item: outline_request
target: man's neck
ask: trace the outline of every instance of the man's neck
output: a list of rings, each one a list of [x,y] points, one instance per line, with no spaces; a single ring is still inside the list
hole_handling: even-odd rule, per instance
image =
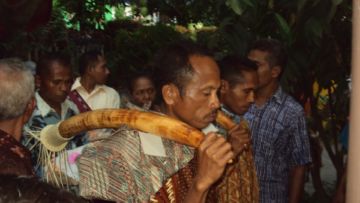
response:
[[[92,79],[86,75],[85,75],[81,77],[80,78],[80,83],[85,89],[88,93],[91,93],[95,88],[96,84],[93,79]]]
[[[256,98],[255,103],[257,106],[261,106],[267,102],[275,93],[279,86],[279,82],[278,81],[274,81],[272,82],[266,86],[258,89],[256,94]]]
[[[40,91],[39,94],[44,101],[53,109],[55,110],[58,115],[61,115],[61,103],[49,101],[44,97],[42,95]]]
[[[18,117],[18,118],[7,120],[0,121],[0,129],[5,132],[12,136],[18,141],[20,141],[22,132],[23,124],[24,124],[22,121],[22,117]]]
[[[236,113],[227,105],[223,102],[221,103],[223,108],[225,109],[226,113],[230,113],[230,114],[242,116],[243,115],[240,115]]]

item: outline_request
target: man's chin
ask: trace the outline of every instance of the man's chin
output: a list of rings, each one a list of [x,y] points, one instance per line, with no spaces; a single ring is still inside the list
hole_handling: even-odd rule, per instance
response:
[[[207,122],[205,122],[197,123],[195,127],[195,125],[192,126],[194,127],[200,130],[201,130],[209,126],[213,121],[209,122],[211,121]]]
[[[60,97],[62,98],[58,98],[56,101],[59,103],[63,103],[65,101],[67,97]]]
[[[249,108],[250,107],[246,107],[242,108],[235,112],[236,114],[241,116],[245,114]]]

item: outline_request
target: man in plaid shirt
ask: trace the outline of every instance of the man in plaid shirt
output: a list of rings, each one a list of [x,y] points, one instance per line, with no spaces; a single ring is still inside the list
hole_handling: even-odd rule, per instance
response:
[[[248,54],[248,58],[256,62],[258,67],[259,84],[255,102],[250,108],[245,117],[250,123],[252,134],[252,139],[254,150],[255,163],[257,170],[258,179],[260,184],[260,202],[265,203],[275,202],[273,203],[300,202],[304,186],[304,179],[306,167],[311,161],[308,136],[303,108],[290,96],[283,91],[279,83],[286,62],[286,58],[284,50],[282,46],[278,41],[270,39],[265,39],[256,41]]]

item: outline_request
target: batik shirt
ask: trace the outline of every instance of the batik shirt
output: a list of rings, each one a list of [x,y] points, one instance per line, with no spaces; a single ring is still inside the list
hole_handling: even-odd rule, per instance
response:
[[[79,113],[78,109],[74,103],[67,99],[61,104],[61,116],[45,102],[37,92],[35,95],[36,102],[36,106],[31,117],[25,127],[25,131],[24,136],[22,140],[22,144],[26,146],[31,152],[32,156],[32,162],[37,176],[43,177],[43,170],[38,163],[38,159],[40,154],[39,141],[29,136],[28,131],[39,131],[46,126],[51,124],[55,124],[59,122],[75,115]],[[87,136],[77,136],[67,144],[67,149],[72,149],[87,143]]]
[[[265,203],[284,203],[288,202],[289,186],[289,173],[292,167],[300,165],[305,165],[311,162],[308,133],[305,121],[305,117],[303,109],[292,97],[288,95],[279,87],[275,93],[263,106],[259,107],[253,104],[245,115],[245,119],[249,121],[252,134],[252,139],[255,156],[255,162],[258,178],[260,185],[260,202]]]
[[[20,144],[17,140],[7,133],[1,130],[0,131],[0,174],[4,174],[9,175],[7,174],[18,175],[34,175],[31,163],[31,158],[29,150]]]
[[[150,134],[130,129],[124,126],[114,134],[106,139],[88,144],[79,158],[78,164],[80,175],[80,195],[87,198],[110,200],[120,202],[148,202],[151,196],[155,194],[162,186],[165,181],[188,163],[193,157],[193,148]]]

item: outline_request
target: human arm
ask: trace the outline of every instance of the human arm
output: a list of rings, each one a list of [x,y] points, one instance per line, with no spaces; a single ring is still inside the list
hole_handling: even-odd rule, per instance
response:
[[[222,137],[219,136],[214,133],[209,133],[204,140],[200,145],[198,149],[198,158],[196,174],[185,198],[184,202],[192,203],[196,203],[205,202],[207,194],[211,185],[219,179],[223,173],[225,168],[228,161],[233,158],[234,154],[231,149],[231,145]]]
[[[336,192],[332,201],[332,203],[345,203],[346,201],[345,202],[346,185],[346,170],[344,170],[344,172],[342,176],[339,184],[337,188]]]
[[[303,114],[296,116],[292,121],[292,125],[290,129],[291,136],[290,137],[289,149],[291,149],[291,159],[289,175],[289,203],[296,203],[300,202],[304,191],[305,173],[308,165],[311,161],[310,146],[309,139],[306,126],[305,118]]]
[[[289,203],[299,203],[301,200],[303,193],[304,187],[304,183],[306,166],[302,165],[298,166],[296,166],[291,169],[289,177],[290,177],[289,184]]]

